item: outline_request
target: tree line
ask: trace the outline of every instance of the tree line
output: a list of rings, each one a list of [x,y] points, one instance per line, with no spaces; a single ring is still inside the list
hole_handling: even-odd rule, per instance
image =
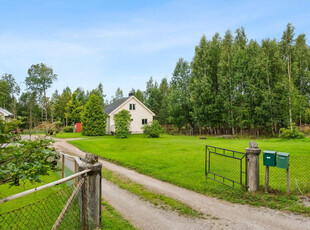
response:
[[[164,79],[159,86],[151,80],[147,83],[146,96],[146,103],[157,115],[157,119],[163,124],[172,124],[180,128],[187,126],[191,128],[205,129],[212,134],[226,133],[231,134],[277,134],[282,127],[293,129],[294,124],[301,125],[310,122],[310,111],[309,107],[310,91],[310,49],[306,42],[305,34],[295,35],[293,26],[288,24],[280,40],[265,38],[259,43],[253,39],[249,41],[243,28],[237,28],[234,34],[228,30],[222,39],[217,32],[209,41],[204,35],[195,49],[195,53],[191,63],[180,57],[177,63],[170,82]]]
[[[228,29],[223,38],[217,33],[209,40],[203,35],[195,49],[194,57],[190,62],[180,58],[177,62],[170,81],[166,78],[162,79],[160,83],[154,81],[152,77],[146,82],[146,90],[132,89],[131,93],[152,110],[156,115],[155,119],[162,125],[172,125],[180,129],[186,128],[200,132],[204,130],[211,134],[253,134],[257,135],[268,134],[276,135],[282,127],[293,129],[294,124],[301,125],[310,123],[310,110],[309,106],[310,92],[310,48],[307,44],[305,33],[295,36],[294,27],[289,23],[283,32],[282,38],[278,41],[270,38],[263,39],[260,43],[252,39],[248,40],[244,28],[239,28],[233,33]],[[79,87],[73,91],[68,87],[61,92],[56,91],[48,98],[45,91],[52,86],[53,81],[57,80],[57,76],[51,68],[42,63],[30,67],[25,81],[27,90],[17,97],[20,93],[20,88],[11,74],[4,74],[0,81],[0,107],[6,108],[12,111],[15,116],[26,117],[26,126],[30,129],[44,121],[59,122],[63,125],[70,125],[81,120],[81,115],[84,107],[92,94],[96,94],[102,107],[124,96],[122,90],[118,88],[111,100],[107,99],[101,83],[94,89],[88,92]]]

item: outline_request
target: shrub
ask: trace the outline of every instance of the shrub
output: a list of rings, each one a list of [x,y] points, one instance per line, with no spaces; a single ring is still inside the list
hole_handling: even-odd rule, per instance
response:
[[[63,128],[63,132],[68,133],[73,133],[74,129],[74,127],[72,126],[68,126]]]
[[[99,96],[96,94],[92,94],[86,104],[84,108],[84,112],[83,112],[81,120],[82,122],[82,134],[88,136],[102,136],[105,134],[106,128],[106,118],[104,114],[103,107],[100,100]]]
[[[150,124],[152,125],[147,124],[143,127],[144,133],[147,137],[154,138],[158,138],[164,131],[164,129],[162,128],[157,120],[155,120]]]
[[[127,138],[129,134],[129,130],[131,121],[131,114],[126,110],[122,110],[114,116],[115,126],[115,134],[117,138]]]
[[[295,127],[294,125],[292,130],[290,129],[281,128],[280,130],[280,134],[279,137],[285,139],[300,139],[305,138],[305,135],[303,133],[299,132],[296,126]]]

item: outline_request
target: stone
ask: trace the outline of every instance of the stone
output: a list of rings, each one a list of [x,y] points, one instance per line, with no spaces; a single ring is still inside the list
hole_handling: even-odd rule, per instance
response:
[[[85,157],[85,163],[89,164],[93,164],[98,162],[98,156],[90,153],[87,153]]]
[[[254,141],[250,141],[249,146],[249,148],[258,148],[258,144]]]

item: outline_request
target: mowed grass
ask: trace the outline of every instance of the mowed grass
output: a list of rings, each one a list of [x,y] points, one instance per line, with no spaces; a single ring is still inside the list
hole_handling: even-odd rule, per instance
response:
[[[303,206],[298,202],[298,198],[295,195],[289,196],[258,193],[251,194],[238,189],[232,189],[211,180],[206,180],[204,173],[205,157],[205,146],[210,145],[240,151],[244,152],[246,147],[249,145],[250,139],[226,139],[219,137],[208,137],[205,141],[196,136],[180,136],[164,135],[163,137],[154,139],[146,138],[142,135],[132,135],[126,139],[118,139],[113,136],[107,136],[69,142],[83,150],[96,154],[101,157],[133,169],[144,174],[205,194],[228,200],[232,202],[245,203],[251,204],[257,206],[267,206],[272,208],[285,209],[297,212],[310,214],[310,209]],[[273,150],[277,151],[288,152],[293,156],[306,157],[305,159],[309,159],[310,155],[310,138],[300,140],[261,139],[256,140],[259,146],[262,150]],[[309,169],[309,162],[302,162],[297,170],[303,171]],[[264,168],[261,161],[261,183],[264,179]],[[219,161],[214,164],[221,164],[224,162]],[[308,176],[304,172],[302,176]],[[280,186],[286,186],[280,183]],[[262,154],[260,157],[262,162]]]
[[[70,133],[60,132],[62,133],[55,134],[54,137],[62,139],[73,138],[89,138],[89,136],[86,136],[82,135],[82,133],[81,132],[77,133]]]
[[[2,204],[0,204],[0,214],[2,213],[11,211],[11,210],[20,208],[32,203],[39,201],[47,197],[57,191],[65,187],[64,183],[61,185],[55,186],[36,192],[16,199]],[[13,186],[11,187],[7,184],[0,185],[0,199],[16,194],[23,192],[28,190],[60,179],[59,173],[55,172],[50,172],[49,175],[43,176],[41,177],[42,183],[34,183],[26,182],[25,185],[22,181],[20,186]]]

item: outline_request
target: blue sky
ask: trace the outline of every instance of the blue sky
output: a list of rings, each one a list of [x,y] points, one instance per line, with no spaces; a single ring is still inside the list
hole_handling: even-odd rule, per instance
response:
[[[191,62],[194,52],[194,48],[204,33],[209,40],[216,31],[223,35],[228,28],[233,31],[237,28],[243,26],[249,39],[254,39],[258,41],[267,37],[280,39],[287,23],[292,22],[296,29],[295,34],[305,33],[309,36],[310,22],[309,12],[310,6],[310,1],[189,1],[124,1],[116,0],[106,1],[102,0],[94,1],[44,0],[0,0],[0,76],[4,73],[12,73],[19,82],[23,82],[27,74],[27,69],[33,64],[42,62],[52,67],[58,76],[58,80],[49,91],[49,96],[56,88],[60,91],[68,85],[72,90],[80,86],[86,90],[94,89],[101,81],[109,100],[119,86],[126,95],[132,88],[144,90],[146,81],[152,76],[155,80],[159,81],[164,77],[170,79],[177,60],[182,57]]]

